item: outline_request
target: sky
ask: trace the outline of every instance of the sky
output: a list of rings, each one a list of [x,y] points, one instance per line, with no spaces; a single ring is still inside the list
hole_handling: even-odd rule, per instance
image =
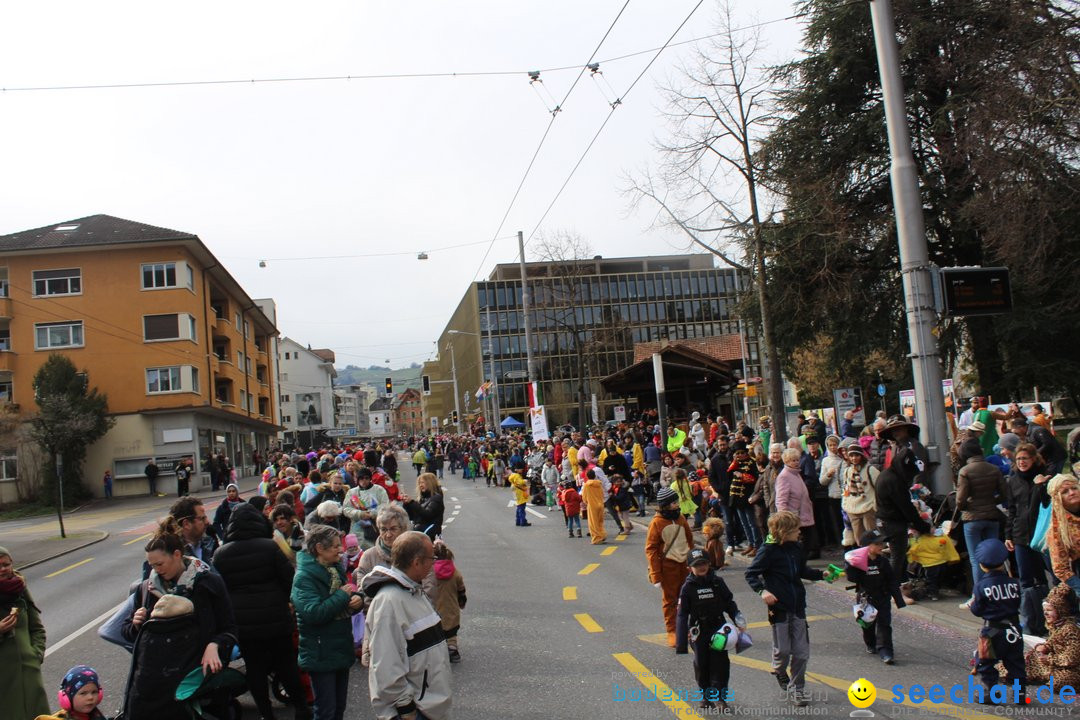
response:
[[[486,278],[496,263],[517,261],[516,234],[577,233],[595,253],[609,257],[687,252],[686,239],[656,226],[656,206],[632,204],[623,191],[628,177],[658,164],[656,144],[667,128],[659,89],[693,53],[694,44],[678,44],[716,32],[716,0],[672,0],[514,1],[191,2],[183,3],[41,1],[5,4],[0,30],[0,235],[100,213],[197,234],[252,297],[275,298],[280,333],[304,343],[336,350],[337,364],[406,366],[433,357],[434,343],[472,280]],[[801,27],[789,0],[732,0],[735,25],[762,24],[763,62],[781,62],[797,54]],[[26,90],[36,88],[348,76],[343,79]],[[624,98],[545,218],[546,211],[610,111],[610,97]],[[537,69],[547,94],[566,103],[554,119],[527,75]],[[570,89],[594,50],[604,81],[585,75]],[[632,84],[661,46],[689,15],[689,19],[636,85]],[[525,172],[549,124],[550,130],[527,177]]]

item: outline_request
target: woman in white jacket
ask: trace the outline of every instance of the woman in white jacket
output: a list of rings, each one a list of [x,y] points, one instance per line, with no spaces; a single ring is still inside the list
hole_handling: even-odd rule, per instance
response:
[[[876,494],[875,487],[879,471],[869,463],[869,452],[856,443],[846,448],[848,463],[842,473],[842,507],[851,524],[853,536],[857,539],[870,530],[876,528]]]
[[[841,509],[842,491],[841,485],[843,468],[847,460],[840,454],[839,449],[840,438],[836,435],[828,435],[825,442],[827,452],[821,463],[819,478],[820,484],[826,487],[828,492],[828,516],[827,520],[836,536],[841,538],[844,546],[851,544],[847,542]]]

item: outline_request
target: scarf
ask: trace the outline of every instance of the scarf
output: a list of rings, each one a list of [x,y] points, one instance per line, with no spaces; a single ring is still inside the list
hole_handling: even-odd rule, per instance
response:
[[[175,594],[190,598],[197,582],[204,573],[210,572],[210,566],[198,558],[190,556],[184,556],[185,568],[175,581],[168,581],[155,571],[151,572],[150,579],[152,590],[158,595]]]
[[[12,602],[24,593],[25,589],[25,582],[23,578],[20,574],[16,573],[9,579],[0,580],[0,602]]]

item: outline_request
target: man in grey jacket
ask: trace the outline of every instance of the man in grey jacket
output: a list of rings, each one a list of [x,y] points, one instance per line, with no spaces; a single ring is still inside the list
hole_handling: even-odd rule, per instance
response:
[[[431,570],[434,562],[434,545],[424,533],[410,531],[398,536],[391,549],[391,568],[376,566],[362,581],[363,592],[370,600],[366,617],[366,633],[370,638],[371,665],[369,671],[369,690],[374,713],[379,720],[442,720],[449,717],[451,705],[451,683],[449,654],[438,614],[423,592],[421,583]]]

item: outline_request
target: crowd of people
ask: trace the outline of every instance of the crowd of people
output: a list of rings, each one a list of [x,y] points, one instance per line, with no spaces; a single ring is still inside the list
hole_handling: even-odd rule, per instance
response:
[[[950,455],[956,488],[941,499],[926,487],[932,469],[916,425],[903,416],[879,417],[860,430],[847,418],[836,433],[812,412],[799,420],[797,437],[775,443],[767,417],[756,428],[694,413],[686,424],[662,428],[649,420],[534,442],[527,435],[445,435],[411,438],[400,447],[376,443],[270,455],[256,494],[246,498],[223,476],[226,497],[209,514],[199,498],[181,494],[146,546],[143,579],[133,589],[114,640],[131,648],[134,657],[122,698],[126,717],[183,718],[200,702],[211,716],[224,718],[235,694],[249,690],[262,718],[272,718],[271,688],[288,701],[296,718],[341,719],[345,712],[351,668],[358,662],[367,667],[370,702],[376,718],[444,718],[451,705],[451,665],[462,660],[457,638],[466,601],[465,581],[442,537],[444,504],[440,479],[447,470],[469,482],[513,489],[515,528],[529,527],[527,505],[562,513],[568,538],[607,543],[609,522],[626,535],[655,507],[644,534],[648,579],[659,591],[668,644],[680,653],[692,651],[703,705],[723,709],[730,695],[728,650],[750,643],[746,621],[722,575],[736,553],[746,558],[745,580],[765,604],[773,645],[772,674],[797,705],[803,705],[809,653],[804,580],[837,579],[807,562],[833,552],[857,591],[855,608],[866,651],[894,664],[890,608],[936,597],[946,583],[971,594],[963,604],[986,621],[974,665],[987,687],[1006,677],[1032,680],[1075,671],[1080,570],[1080,488],[1054,435],[1016,410],[993,413],[976,397],[970,419],[962,417]],[[0,547],[0,658],[20,671],[0,676],[0,693],[32,717],[49,713],[40,676],[45,632],[31,597],[9,554]],[[99,718],[102,686],[92,668],[73,668],[61,685],[62,718]],[[415,469],[415,490],[405,490],[398,467],[399,450]],[[244,658],[241,686],[227,674],[238,655]],[[1022,634],[1046,636],[1024,654]]]

